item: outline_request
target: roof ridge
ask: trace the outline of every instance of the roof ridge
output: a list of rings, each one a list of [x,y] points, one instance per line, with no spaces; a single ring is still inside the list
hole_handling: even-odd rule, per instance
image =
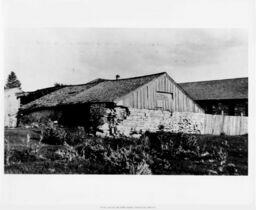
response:
[[[146,77],[150,76],[159,75],[166,73],[167,72],[161,72],[159,73],[151,74],[140,76],[126,78],[115,80],[117,79],[109,79],[97,78],[88,82],[79,84],[72,84],[62,85],[59,89],[67,87],[77,86],[81,86],[90,84],[100,81],[100,82],[111,81],[118,81],[123,80],[134,79]],[[37,91],[47,89],[54,88],[54,86],[51,86],[49,87],[38,89],[34,91],[26,91],[27,93],[31,93]]]
[[[94,86],[91,87],[87,89],[82,91],[75,95],[70,98],[70,99],[74,98],[78,95],[80,95],[89,90],[92,88],[94,88],[103,83],[107,81],[108,82],[124,81],[124,80],[128,81],[126,80],[134,79],[143,78],[151,76],[159,76],[164,74],[167,72],[159,72],[161,73],[152,74],[141,76],[134,77],[130,78],[127,78],[115,80],[106,80],[102,82],[100,82]],[[147,84],[153,80],[157,78],[152,78],[152,79],[144,84],[143,85]],[[142,86],[141,84],[140,88]],[[136,87],[135,91],[137,89]],[[133,89],[132,91],[134,91]]]
[[[144,75],[140,76],[132,77],[125,78],[116,80],[117,79],[111,79],[105,81],[117,81],[124,80],[135,79],[147,77],[151,76],[155,76],[164,74],[167,72],[159,72],[159,73]]]
[[[102,81],[100,82],[108,81],[108,79],[98,78],[96,79],[95,79],[91,81],[84,83],[79,84],[75,84],[65,85],[64,87],[79,86],[81,86],[95,83],[100,80]]]
[[[63,86],[65,87],[76,86],[80,86],[90,84],[96,82],[97,82],[98,79],[103,81],[100,82],[111,81],[117,81],[124,80],[135,79],[142,78],[150,76],[159,75],[165,74],[167,72],[160,72],[158,73],[145,75],[133,77],[131,77],[115,80],[117,79],[108,79],[98,78],[93,80],[86,83],[79,84],[67,85]]]
[[[196,83],[211,82],[222,81],[230,80],[243,79],[248,79],[248,77],[239,77],[237,78],[231,78],[223,79],[209,80],[198,81],[188,82],[183,82],[177,84],[181,84]]]

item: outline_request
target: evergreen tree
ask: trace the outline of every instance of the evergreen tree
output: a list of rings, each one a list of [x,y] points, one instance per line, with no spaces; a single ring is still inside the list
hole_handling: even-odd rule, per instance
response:
[[[7,81],[5,88],[9,89],[12,88],[21,87],[21,83],[20,82],[17,78],[16,74],[12,71],[9,75]]]

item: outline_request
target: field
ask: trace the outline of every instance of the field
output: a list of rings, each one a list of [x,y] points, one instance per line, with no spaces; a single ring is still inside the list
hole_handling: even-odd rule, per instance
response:
[[[10,174],[120,174],[185,175],[248,175],[248,139],[247,135],[241,136],[225,136],[181,134],[168,133],[161,131],[154,133],[147,133],[138,138],[129,138],[125,137],[113,138],[103,138],[88,136],[80,131],[63,131],[51,130],[40,139],[40,132],[36,129],[31,129],[17,128],[17,129],[5,129],[5,173]],[[28,132],[30,137],[27,137]]]

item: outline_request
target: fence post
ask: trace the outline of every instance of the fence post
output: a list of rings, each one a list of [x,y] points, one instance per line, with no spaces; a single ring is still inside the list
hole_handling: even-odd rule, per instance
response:
[[[239,130],[238,135],[242,135],[242,127],[243,119],[243,115],[242,113],[240,118],[239,116],[240,121],[239,119]]]
[[[226,133],[224,131],[224,126],[225,116],[223,110],[222,111],[222,121],[221,125],[220,134],[222,133]]]

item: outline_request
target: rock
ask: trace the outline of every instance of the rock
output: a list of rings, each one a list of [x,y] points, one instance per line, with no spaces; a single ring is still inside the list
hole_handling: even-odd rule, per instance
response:
[[[48,169],[50,173],[54,173],[55,171],[55,169],[54,168],[50,168]]]
[[[210,155],[209,152],[204,152],[206,153],[202,153],[201,156],[201,157],[205,157]]]
[[[141,134],[132,134],[131,137],[136,138],[140,138],[141,136]]]

